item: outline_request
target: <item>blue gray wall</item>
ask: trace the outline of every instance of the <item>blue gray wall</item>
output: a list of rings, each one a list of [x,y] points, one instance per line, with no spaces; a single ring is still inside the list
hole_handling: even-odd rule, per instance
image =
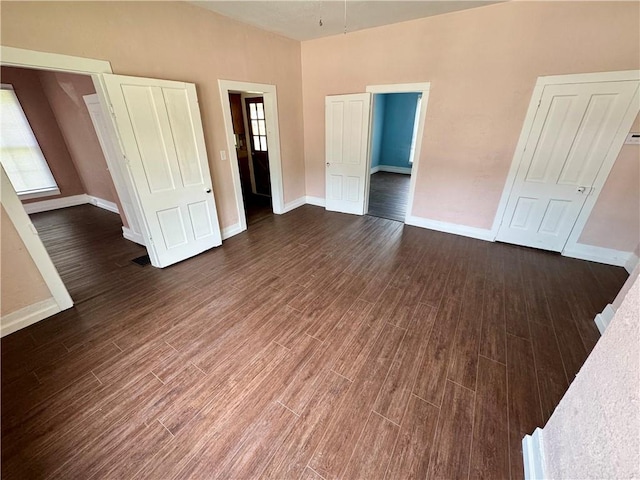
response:
[[[393,94],[374,94],[374,113],[372,135],[372,167],[380,165],[403,167],[411,167],[409,160],[416,108],[420,93],[397,93]]]

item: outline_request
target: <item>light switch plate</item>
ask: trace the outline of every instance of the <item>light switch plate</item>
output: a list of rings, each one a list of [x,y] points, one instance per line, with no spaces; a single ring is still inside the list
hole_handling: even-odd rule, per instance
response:
[[[220,159],[223,161],[227,160],[226,150],[221,150],[220,153]]]
[[[625,142],[625,144],[631,144],[640,145],[640,133],[634,132],[632,132],[627,135]]]

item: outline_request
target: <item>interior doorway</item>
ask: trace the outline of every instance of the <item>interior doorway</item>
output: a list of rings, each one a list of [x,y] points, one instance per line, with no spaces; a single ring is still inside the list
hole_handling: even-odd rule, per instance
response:
[[[245,203],[248,199],[260,204],[261,215],[280,214],[285,213],[284,196],[282,174],[277,93],[275,85],[233,81],[229,80],[218,80],[230,162],[234,185],[238,223],[226,228],[222,235],[227,236],[247,230],[248,218]],[[235,122],[232,113],[232,98],[237,102],[231,94],[240,94],[241,103],[235,107],[237,113]],[[244,127],[244,144],[238,148],[239,139],[237,132]],[[221,150],[220,157],[223,161],[227,159],[227,151]],[[255,118],[251,119],[252,104],[255,109]],[[245,155],[243,147],[246,151],[246,161],[238,156]],[[244,117],[240,127],[240,115]],[[244,180],[240,169],[244,168]],[[255,99],[247,104],[247,99]],[[270,203],[271,213],[267,210]],[[253,158],[254,152],[258,160]]]
[[[269,160],[269,143],[267,139],[266,119],[263,95],[235,92],[230,92],[229,97],[235,145],[236,158],[239,171],[243,205],[247,225],[252,225],[268,217],[273,214]]]
[[[373,105],[370,158],[370,171],[368,215],[404,222],[406,217],[415,151],[422,96],[421,92],[403,92],[373,94]]]

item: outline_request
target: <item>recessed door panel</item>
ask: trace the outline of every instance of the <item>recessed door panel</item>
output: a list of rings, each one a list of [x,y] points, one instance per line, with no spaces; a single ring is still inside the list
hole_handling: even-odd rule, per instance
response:
[[[184,89],[162,88],[163,94],[166,103],[168,119],[175,144],[177,159],[184,187],[185,186],[200,186],[204,184],[202,168],[198,159],[197,146],[192,119],[192,114],[187,93]]]
[[[211,235],[214,233],[213,226],[211,222],[211,214],[207,201],[202,201],[189,204],[188,207],[194,238],[198,240]]]
[[[175,186],[170,164],[173,159],[168,157],[173,153],[167,149],[167,140],[164,135],[158,110],[153,97],[153,86],[123,85],[122,90],[128,113],[135,136],[139,140],[137,148],[145,173],[144,179],[151,193],[159,193],[173,190]]]
[[[187,236],[182,215],[179,207],[175,207],[164,210],[158,211],[157,215],[165,244],[167,249],[171,249],[187,244]]]

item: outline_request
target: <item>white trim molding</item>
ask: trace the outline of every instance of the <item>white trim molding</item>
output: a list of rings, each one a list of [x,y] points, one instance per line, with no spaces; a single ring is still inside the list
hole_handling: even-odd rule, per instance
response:
[[[385,165],[379,165],[372,167],[370,173],[373,174],[379,172],[384,172],[402,174],[411,175],[412,171],[412,167],[404,167]]]
[[[231,225],[222,229],[221,232],[221,236],[222,240],[225,240],[236,235],[241,233],[247,229],[245,225],[244,229],[240,223],[236,223],[236,224]]]
[[[576,243],[570,246],[566,246],[562,252],[563,256],[600,263],[617,266],[625,267],[630,258],[634,255],[632,252],[627,252],[606,248]]]
[[[3,316],[0,329],[0,336],[3,337],[60,312],[62,310],[53,297],[32,304]]]
[[[314,206],[325,207],[326,203],[325,198],[312,196],[306,196],[305,199],[306,204],[312,205]]]
[[[30,50],[6,46],[0,46],[0,57],[3,65],[8,66],[34,68],[45,70],[63,71],[74,73],[112,73],[111,65],[108,61],[37,51]]]
[[[98,207],[109,211],[113,213],[120,214],[117,204],[113,202],[93,196],[87,195],[88,199],[88,203]]]
[[[531,435],[527,435],[523,438],[522,443],[523,458],[525,478],[527,480],[542,480],[547,478],[545,471],[543,444],[543,431],[541,428],[537,428]]]
[[[602,336],[606,329],[613,318],[615,314],[615,310],[611,304],[608,304],[601,313],[597,314],[594,320],[599,331]]]
[[[404,222],[408,225],[439,231],[492,242],[495,239],[491,230],[444,222],[420,217],[407,215]]]
[[[632,252],[628,259],[624,266],[624,267],[629,274],[633,272],[640,262],[639,256]]]
[[[65,208],[89,203],[89,198],[85,193],[80,195],[76,195],[45,200],[23,204],[26,212],[28,214],[38,213],[53,210]]]
[[[286,213],[306,204],[306,198],[307,197],[303,196],[299,198],[290,202],[287,202],[284,206],[283,213]]]
[[[137,234],[132,230],[129,228],[123,226],[122,229],[124,238],[140,245],[144,247],[146,247],[143,236],[141,234]]]
[[[120,213],[116,203],[97,197],[85,194],[77,195],[56,198],[23,204],[25,211],[29,214],[37,213],[76,206],[86,204],[90,204],[117,214]]]

